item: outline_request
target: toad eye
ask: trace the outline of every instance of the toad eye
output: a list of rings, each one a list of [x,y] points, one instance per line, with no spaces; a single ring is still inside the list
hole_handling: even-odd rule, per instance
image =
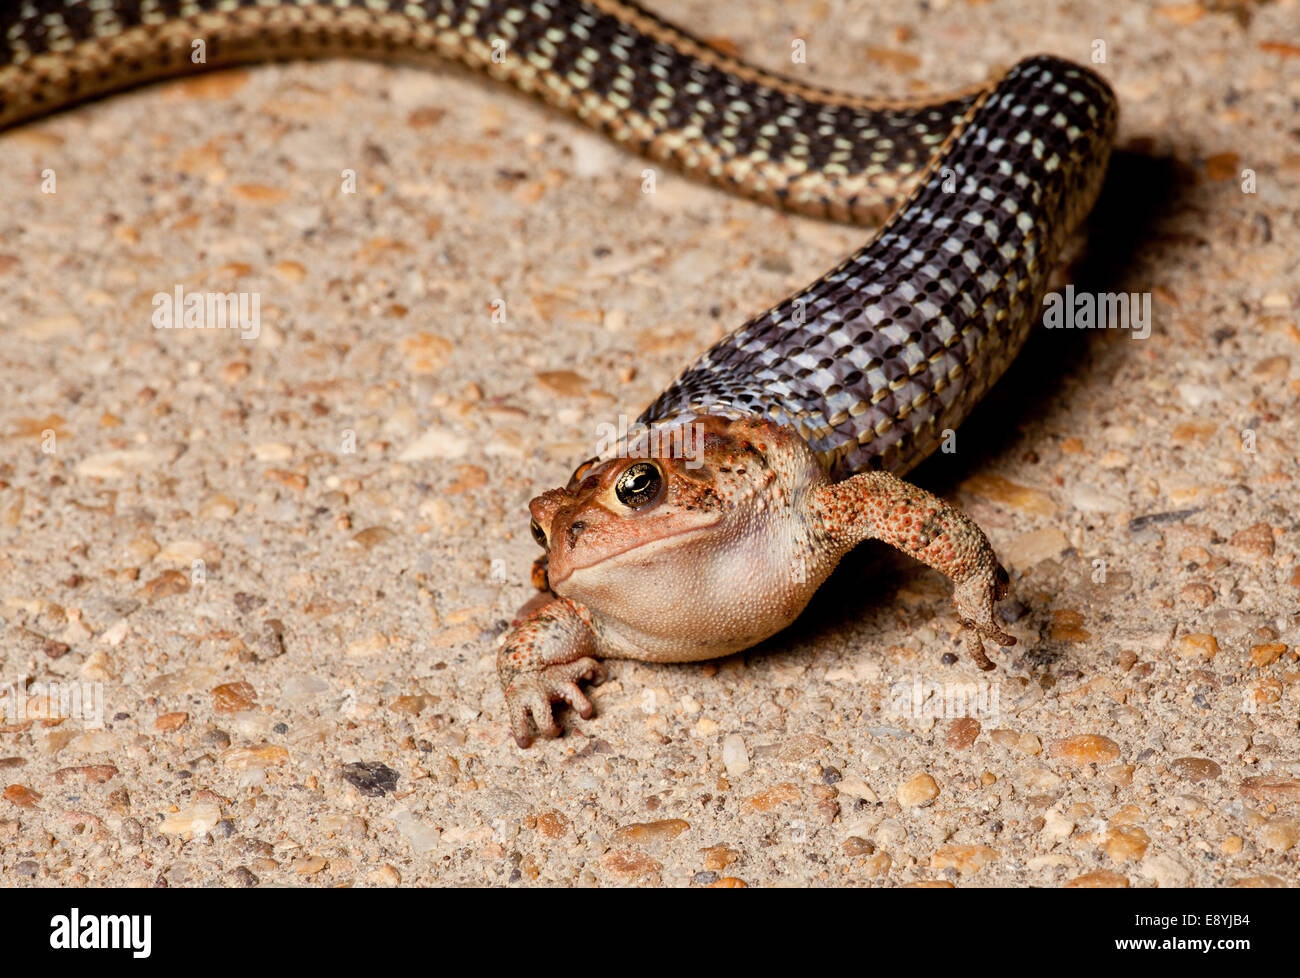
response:
[[[630,508],[640,508],[655,499],[663,482],[662,476],[656,466],[649,462],[638,462],[628,467],[619,478],[615,487],[615,493],[619,501]]]
[[[530,524],[530,529],[534,540],[544,549],[548,549],[548,544],[546,534],[544,530],[536,519],[533,519]]]

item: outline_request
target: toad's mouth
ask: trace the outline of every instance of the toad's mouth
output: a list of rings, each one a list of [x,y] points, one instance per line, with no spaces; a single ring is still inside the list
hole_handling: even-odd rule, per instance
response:
[[[577,571],[589,569],[609,562],[632,551],[643,550],[665,546],[671,543],[675,545],[696,536],[703,536],[714,530],[723,518],[719,515],[706,522],[696,523],[672,532],[656,534],[653,538],[637,540],[615,550],[604,552],[583,561],[565,560],[562,574],[556,576],[554,561],[550,563],[550,583],[553,588],[569,579]]]

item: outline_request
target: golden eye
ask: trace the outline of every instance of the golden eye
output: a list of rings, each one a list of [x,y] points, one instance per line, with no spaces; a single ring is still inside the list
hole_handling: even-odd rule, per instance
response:
[[[533,519],[530,524],[530,530],[535,541],[544,549],[548,549],[548,544],[546,534],[544,530],[537,520]]]
[[[663,481],[658,468],[650,462],[638,462],[628,467],[619,478],[615,487],[615,493],[620,502],[631,508],[640,508],[656,498]]]

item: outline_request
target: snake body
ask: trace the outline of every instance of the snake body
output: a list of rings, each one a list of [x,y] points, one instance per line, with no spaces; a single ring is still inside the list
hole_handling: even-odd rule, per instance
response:
[[[1089,69],[1046,55],[1025,60],[980,87],[943,98],[885,100],[846,95],[791,81],[722,53],[634,4],[615,0],[18,0],[0,8],[0,129],[123,88],[208,68],[272,59],[350,55],[396,60],[452,59],[486,72],[577,117],[638,153],[747,196],[810,215],[883,226],[865,246],[800,292],[749,321],[702,355],[642,414],[642,422],[669,422],[698,413],[767,418],[798,430],[835,478],[878,467],[901,473],[921,460],[957,425],[1014,358],[1037,319],[1047,282],[1068,237],[1092,206],[1105,171],[1118,113],[1108,85]]]

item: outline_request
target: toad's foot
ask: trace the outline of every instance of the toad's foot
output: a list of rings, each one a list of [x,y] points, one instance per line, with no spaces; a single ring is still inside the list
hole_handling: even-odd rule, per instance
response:
[[[576,683],[581,679],[599,683],[605,679],[605,670],[597,660],[586,656],[573,662],[545,667],[537,671],[520,675],[505,691],[513,737],[521,748],[528,748],[534,740],[533,725],[541,737],[552,738],[559,736],[561,730],[554,718],[551,703],[561,701],[567,702],[584,720],[594,715],[594,706]]]
[[[961,636],[966,652],[981,670],[990,670],[996,667],[985,653],[981,635],[1004,646],[1016,645],[1016,639],[998,627],[993,618],[995,603],[1005,597],[1009,587],[1008,575],[1001,565],[994,561],[982,565],[977,572],[955,584],[953,598],[962,626]]]
[[[599,683],[605,679],[604,667],[590,654],[597,648],[589,616],[582,607],[564,598],[555,599],[527,612],[517,624],[498,656],[498,673],[507,703],[512,734],[521,748],[529,747],[534,740],[533,726],[542,737],[557,737],[561,731],[553,715],[551,703],[565,701],[585,720],[593,715],[595,708],[577,684],[580,679]]]

